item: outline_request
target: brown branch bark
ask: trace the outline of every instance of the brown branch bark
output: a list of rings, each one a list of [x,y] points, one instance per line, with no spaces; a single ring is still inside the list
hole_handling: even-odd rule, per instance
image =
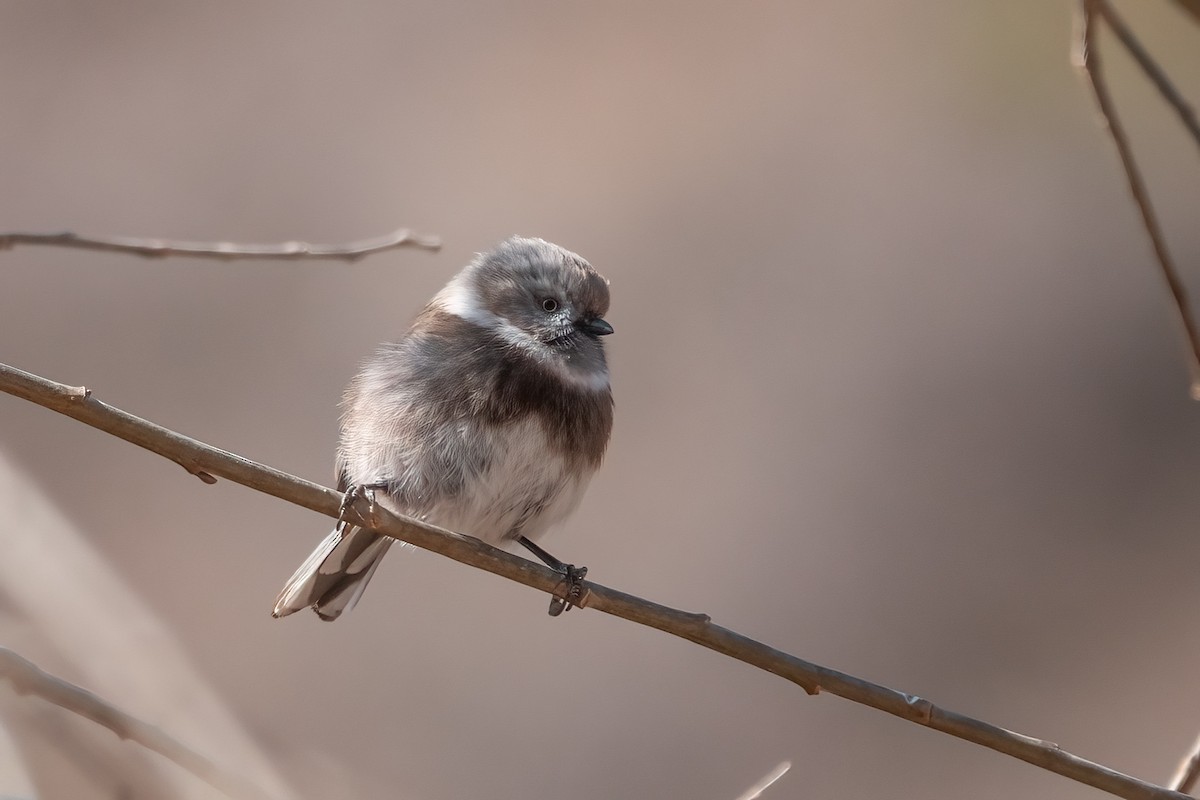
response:
[[[300,241],[266,244],[241,244],[230,242],[201,242],[109,236],[99,237],[83,236],[68,232],[49,234],[23,233],[0,233],[0,251],[20,245],[45,246],[128,253],[150,258],[173,256],[187,256],[222,260],[255,259],[295,260],[300,259],[334,259],[352,262],[369,255],[403,247],[413,247],[437,251],[442,245],[437,237],[415,234],[403,228],[386,235],[340,244],[312,244]]]
[[[34,664],[7,648],[0,647],[0,678],[7,680],[18,693],[33,695],[105,727],[122,739],[132,741],[166,758],[230,797],[264,800],[270,796],[251,783],[229,772],[172,737],[157,727],[128,714],[95,694],[43,671]]]
[[[1125,172],[1130,191],[1139,210],[1162,274],[1172,297],[1189,351],[1192,398],[1200,401],[1200,330],[1192,313],[1185,286],[1169,251],[1143,179],[1136,162],[1128,136],[1118,117],[1104,75],[1097,43],[1097,17],[1103,18],[1181,116],[1185,125],[1200,145],[1200,129],[1191,110],[1106,0],[1081,0],[1078,11],[1074,59],[1091,86],[1103,125],[1108,129]]]
[[[822,690],[1005,754],[1129,800],[1184,800],[1188,796],[1132,777],[1063,751],[1057,744],[1026,736],[937,706],[926,700],[800,659],[713,623],[707,615],[674,609],[588,581],[580,605],[664,631],[785,678],[813,694]],[[67,386],[0,364],[0,390],[59,412],[170,459],[210,483],[221,477],[336,519],[343,497],[340,493],[176,433],[101,402],[86,388]],[[357,497],[346,510],[350,520],[379,532],[553,595],[560,587],[561,576],[545,567],[493,547],[477,539],[441,529],[373,507],[367,497]]]

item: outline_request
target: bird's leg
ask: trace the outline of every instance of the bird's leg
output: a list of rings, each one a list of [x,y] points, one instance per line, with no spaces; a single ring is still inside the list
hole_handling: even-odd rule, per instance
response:
[[[550,603],[549,612],[550,616],[558,616],[565,610],[577,605],[582,593],[582,582],[588,571],[586,567],[578,567],[562,562],[532,541],[522,535],[517,541],[554,571],[562,573],[564,577],[565,591],[563,597],[554,596]]]
[[[388,484],[384,482],[373,482],[375,483],[353,484],[349,485],[344,493],[339,511],[337,528],[343,529],[349,524],[345,516],[351,505],[361,497],[368,497],[370,505],[368,513],[373,517],[376,505],[376,491],[387,488]]]

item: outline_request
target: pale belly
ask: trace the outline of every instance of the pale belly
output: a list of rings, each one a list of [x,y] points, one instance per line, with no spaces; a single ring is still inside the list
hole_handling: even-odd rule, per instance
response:
[[[579,505],[593,470],[571,469],[566,461],[549,446],[542,425],[534,419],[502,427],[489,435],[488,445],[491,455],[488,468],[468,482],[456,496],[436,504],[423,515],[424,519],[438,526],[477,537],[495,545],[522,536],[535,540],[572,513]]]

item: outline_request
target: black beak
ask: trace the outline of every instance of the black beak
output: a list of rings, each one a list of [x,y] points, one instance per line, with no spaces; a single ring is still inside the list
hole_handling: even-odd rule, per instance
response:
[[[590,335],[597,336],[608,335],[614,333],[614,329],[608,322],[601,318],[586,320],[580,320],[575,324],[579,329]]]

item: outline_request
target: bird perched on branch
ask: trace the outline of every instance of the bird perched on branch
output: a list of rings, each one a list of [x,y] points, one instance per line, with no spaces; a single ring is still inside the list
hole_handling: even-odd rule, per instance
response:
[[[609,307],[608,283],[582,257],[541,239],[513,237],[466,266],[433,298],[401,340],[380,346],[345,392],[336,465],[339,489],[351,499],[364,490],[390,510],[499,545],[516,540],[565,577],[567,597],[551,601],[551,615],[569,607],[587,570],[557,560],[535,542],[576,508],[590,479],[602,460],[612,427],[613,403],[602,338],[614,330],[603,318]],[[356,604],[393,540],[342,520],[285,584],[272,612],[277,618],[311,606],[323,620],[333,620]]]

